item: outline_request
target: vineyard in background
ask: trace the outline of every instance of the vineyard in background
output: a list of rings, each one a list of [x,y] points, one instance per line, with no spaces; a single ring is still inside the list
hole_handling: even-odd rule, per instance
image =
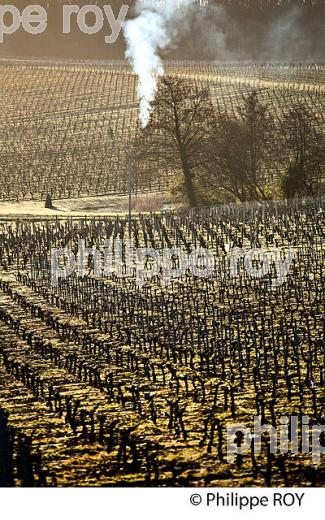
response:
[[[130,147],[139,132],[138,120],[137,79],[124,62],[70,63],[53,64],[40,61],[19,63],[13,61],[1,63],[0,94],[1,111],[0,122],[0,200],[7,201],[32,200],[44,200],[48,193],[55,199],[125,193],[127,189],[127,166]],[[320,65],[267,65],[255,64],[187,62],[165,62],[168,74],[196,82],[200,86],[209,87],[212,101],[217,111],[228,112],[231,116],[238,117],[238,108],[244,96],[257,90],[259,99],[270,107],[275,119],[280,118],[284,110],[299,102],[316,113],[323,124],[325,111],[325,67]],[[167,191],[173,173],[156,168],[153,175],[135,178],[134,191],[143,192]],[[280,174],[275,166],[274,176]]]

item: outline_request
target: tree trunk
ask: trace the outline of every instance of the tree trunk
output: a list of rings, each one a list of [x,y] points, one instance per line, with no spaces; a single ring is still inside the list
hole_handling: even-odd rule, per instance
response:
[[[181,156],[182,168],[184,177],[186,193],[187,197],[190,207],[195,207],[197,206],[196,195],[192,180],[192,173],[186,157],[183,150],[181,144]]]
[[[179,148],[182,167],[184,177],[186,194],[190,207],[196,207],[197,205],[195,190],[193,185],[192,174],[190,166],[189,166],[183,141],[181,133],[176,100],[172,89],[170,89],[170,92],[173,103],[173,109],[175,121],[175,135],[177,143]]]

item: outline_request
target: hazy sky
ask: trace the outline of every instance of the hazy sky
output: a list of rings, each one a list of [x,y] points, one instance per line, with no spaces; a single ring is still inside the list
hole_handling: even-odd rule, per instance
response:
[[[275,61],[292,60],[325,61],[325,7],[301,7],[301,0],[295,0],[291,7],[262,10],[238,8],[238,2],[227,1],[226,6],[215,8],[213,12],[198,8],[194,9],[190,16],[182,22],[184,30],[177,48],[165,54],[171,58],[216,59],[255,59]],[[62,34],[62,4],[68,4],[70,0],[40,0],[33,2],[26,0],[7,0],[11,5],[15,5],[22,11],[25,6],[33,3],[45,6],[48,13],[48,26],[45,32],[39,35],[29,35],[21,29],[14,34],[4,37],[4,43],[0,44],[0,57],[48,57],[98,59],[116,59],[123,58],[125,47],[122,33],[115,44],[106,44],[103,38],[110,33],[110,27],[106,18],[102,30],[94,35],[85,35],[77,28],[76,17],[72,18],[71,34]],[[71,3],[81,6],[88,4],[111,5],[117,15],[122,4],[127,5],[135,4],[133,0],[75,0]],[[89,22],[94,19],[90,17]]]

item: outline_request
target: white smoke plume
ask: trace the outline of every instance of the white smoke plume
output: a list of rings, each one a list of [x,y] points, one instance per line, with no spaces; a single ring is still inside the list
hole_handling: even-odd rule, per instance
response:
[[[134,71],[138,77],[138,95],[140,102],[140,111],[139,116],[141,125],[144,129],[149,122],[153,102],[157,91],[158,77],[164,73],[164,68],[162,60],[159,53],[167,49],[175,44],[179,36],[182,29],[185,16],[195,0],[138,0],[136,6],[136,12],[137,16],[134,19],[126,21],[123,26],[123,30],[127,45],[126,57],[131,63]],[[176,23],[181,14],[182,20]]]

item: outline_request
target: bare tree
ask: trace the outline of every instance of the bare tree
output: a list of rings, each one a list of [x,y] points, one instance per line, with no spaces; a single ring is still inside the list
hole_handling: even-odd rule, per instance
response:
[[[282,146],[282,160],[287,166],[287,171],[282,180],[282,189],[285,195],[290,198],[296,195],[316,195],[320,188],[324,177],[325,165],[325,154],[324,150],[325,142],[325,136],[317,114],[302,104],[298,104],[285,113],[282,123],[283,127],[282,138],[281,142]]]
[[[198,191],[199,175],[206,157],[205,152],[209,134],[211,117],[213,112],[209,89],[200,89],[195,82],[165,75],[161,80],[157,96],[153,106],[153,112],[149,124],[143,131],[138,143],[137,163],[139,168],[144,161],[144,170],[148,162],[152,164],[151,173],[156,165],[180,174],[180,181],[176,191],[184,194],[189,206],[194,207],[198,205],[199,199]]]
[[[211,128],[209,144],[208,160],[205,164],[206,170],[206,175],[202,177],[207,196],[211,193],[212,196],[217,190],[221,200],[229,198],[244,201],[249,198],[248,190],[247,167],[247,156],[245,146],[246,136],[241,121],[231,118],[228,114],[215,116]]]
[[[270,158],[270,146],[272,142],[273,130],[273,123],[269,115],[267,107],[259,102],[256,91],[243,99],[243,104],[238,110],[240,118],[236,119],[231,117],[227,114],[223,115],[215,113],[212,121],[209,143],[209,161],[204,163],[207,171],[206,184],[215,185],[215,189],[222,189],[224,193],[240,201],[251,200],[263,200],[267,198],[263,188],[265,182],[266,172],[269,166]]]
[[[246,163],[246,175],[251,199],[267,199],[263,187],[265,180],[265,176],[270,159],[270,151],[273,139],[274,123],[269,114],[268,107],[259,101],[256,91],[253,91],[250,95],[244,98],[242,107],[239,107],[239,112],[242,118],[242,122],[246,139],[245,147],[247,160]]]

